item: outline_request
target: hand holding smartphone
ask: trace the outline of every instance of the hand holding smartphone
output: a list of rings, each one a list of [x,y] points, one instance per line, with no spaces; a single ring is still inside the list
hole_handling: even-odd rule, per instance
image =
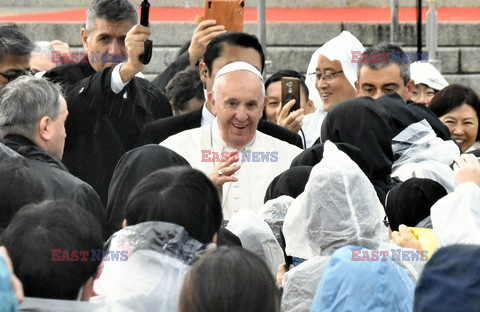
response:
[[[283,77],[281,80],[282,100],[282,104],[281,102],[282,107],[286,105],[290,100],[295,99],[295,103],[292,108],[291,108],[289,113],[290,113],[296,110],[300,109],[300,80],[299,78],[291,77]]]

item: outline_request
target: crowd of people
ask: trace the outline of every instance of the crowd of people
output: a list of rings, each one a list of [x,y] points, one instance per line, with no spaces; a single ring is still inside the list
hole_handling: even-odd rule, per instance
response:
[[[92,0],[80,33],[85,52],[77,62],[60,62],[70,54],[69,45],[53,38],[34,43],[13,25],[0,25],[0,263],[0,310],[115,311],[243,312],[358,311],[480,311],[480,279],[477,275],[480,252],[480,166],[476,144],[479,135],[480,99],[471,87],[448,83],[428,61],[412,59],[398,45],[381,43],[367,48],[347,30],[326,42],[312,56],[305,74],[298,68],[285,68],[265,79],[265,55],[258,38],[245,32],[228,32],[213,20],[201,21],[172,64],[151,82],[143,78],[144,41],[151,37],[150,28],[138,24],[137,9],[127,0]],[[300,103],[282,98],[283,77],[299,79]]]

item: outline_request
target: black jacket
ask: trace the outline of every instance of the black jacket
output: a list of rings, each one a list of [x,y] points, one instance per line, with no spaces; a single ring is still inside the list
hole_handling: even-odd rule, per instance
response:
[[[84,58],[80,63],[63,65],[46,73],[45,77],[63,84],[69,112],[66,124],[67,135],[64,152],[63,161],[72,174],[89,183],[98,193],[105,206],[107,201],[108,187],[116,163],[125,152],[135,147],[147,122],[172,115],[170,106],[164,95],[154,86],[149,82],[143,79],[134,77],[120,93],[116,94],[111,90],[110,81],[113,68],[107,68],[99,72],[95,71]]]
[[[0,162],[15,162],[25,164],[37,172],[42,179],[47,188],[47,198],[72,200],[80,206],[91,212],[103,227],[105,224],[105,210],[97,193],[93,190],[91,186],[72,175],[68,173],[67,168],[58,160],[36,146],[28,139],[24,137],[16,135],[7,135],[0,143],[4,144],[0,146]]]
[[[197,128],[201,126],[202,111],[203,107],[200,109],[189,113],[154,121],[146,124],[145,127],[144,138],[141,143],[146,144],[157,144],[163,141],[173,135],[189,129]],[[300,136],[280,126],[262,119],[260,120],[256,130],[296,146],[303,148],[302,140]]]

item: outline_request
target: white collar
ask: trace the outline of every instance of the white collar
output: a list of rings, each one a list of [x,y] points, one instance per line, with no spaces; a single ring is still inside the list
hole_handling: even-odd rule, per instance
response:
[[[209,125],[215,120],[215,116],[207,109],[207,103],[206,101],[202,109],[201,126]]]

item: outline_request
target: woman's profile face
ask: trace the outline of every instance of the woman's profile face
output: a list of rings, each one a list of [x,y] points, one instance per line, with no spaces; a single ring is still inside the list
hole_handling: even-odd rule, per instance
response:
[[[477,138],[478,129],[479,125],[479,120],[476,112],[474,108],[468,104],[465,103],[450,111],[444,115],[439,118],[449,128],[451,136],[459,145],[461,149],[462,153],[464,152],[473,145]]]

